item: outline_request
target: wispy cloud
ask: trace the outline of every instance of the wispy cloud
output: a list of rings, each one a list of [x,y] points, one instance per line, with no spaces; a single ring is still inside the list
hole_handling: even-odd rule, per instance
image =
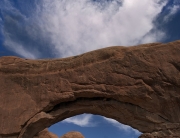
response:
[[[178,5],[175,4],[173,5],[172,6],[167,9],[169,9],[169,13],[164,17],[164,21],[167,22],[170,20],[171,20],[172,15],[176,14],[178,11],[180,7],[179,3]]]
[[[81,114],[83,115],[79,115],[72,117],[68,118],[62,121],[62,123],[70,123],[83,127],[93,127],[97,126],[97,119],[95,124],[95,120],[93,119],[93,115],[91,114]],[[118,127],[117,128],[128,133],[133,133],[137,135],[139,135],[142,133],[138,131],[139,130],[134,129],[131,127],[127,125],[122,124],[115,120],[110,118],[102,117],[102,119],[103,119],[114,126],[114,127]]]
[[[60,57],[65,57],[80,54],[92,50],[115,45],[123,45],[128,46],[143,43],[160,41],[165,35],[162,31],[156,29],[152,33],[151,30],[156,27],[153,22],[168,0],[102,0],[95,1],[93,0],[46,0],[32,0],[28,5],[20,0],[18,0],[20,9],[18,8],[8,0],[1,0],[1,5],[3,20],[3,33],[5,37],[5,41],[4,45],[8,48],[22,56],[28,58]],[[24,50],[15,50],[20,47]],[[14,43],[17,45],[9,45]],[[21,7],[28,7],[27,9]]]
[[[51,44],[50,39],[46,38],[46,34],[42,34],[44,33],[39,26],[41,25],[36,18],[37,14],[33,11],[32,13],[29,13],[32,9],[34,5],[26,5],[28,2],[27,3],[23,3],[24,5],[19,5],[19,7],[20,8],[16,8],[13,3],[13,1],[5,0],[1,0],[0,3],[0,10],[2,21],[0,22],[0,26],[2,30],[2,34],[4,38],[4,42],[3,44],[7,49],[12,51],[18,54],[23,57],[34,59],[34,58],[53,57],[52,55]],[[31,10],[27,8],[24,9],[24,11],[21,11],[22,7],[31,7]],[[16,3],[20,4],[22,1],[17,0]],[[33,3],[34,0],[30,1]],[[27,15],[30,14],[31,16]]]
[[[64,123],[70,123],[83,127],[92,127],[96,125],[96,124],[92,122],[92,120],[93,116],[90,114],[81,114],[83,115],[79,115],[69,118],[68,118],[62,121]]]
[[[104,119],[105,120],[109,123],[121,130],[126,131],[124,132],[132,133],[132,132],[136,134],[136,135],[140,135],[142,133],[138,131],[139,130],[134,129],[131,127],[127,125],[122,124],[115,120],[110,118],[103,117]]]
[[[5,40],[4,44],[9,46],[11,49],[12,50],[16,53],[21,53],[22,56],[30,59],[35,59],[36,57],[34,52],[34,54],[24,49],[24,47],[18,43],[15,42],[7,39],[8,40]]]

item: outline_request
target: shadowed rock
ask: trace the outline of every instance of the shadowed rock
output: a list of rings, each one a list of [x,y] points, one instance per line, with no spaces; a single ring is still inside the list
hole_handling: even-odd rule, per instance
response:
[[[114,119],[124,124],[129,125],[143,133],[141,138],[145,138],[156,137],[160,138],[180,136],[180,40],[165,44],[155,43],[129,47],[111,47],[94,51],[77,56],[62,59],[40,60],[29,60],[16,57],[0,57],[0,138],[31,138],[41,131],[55,123],[72,116],[84,113],[89,113],[101,115]]]

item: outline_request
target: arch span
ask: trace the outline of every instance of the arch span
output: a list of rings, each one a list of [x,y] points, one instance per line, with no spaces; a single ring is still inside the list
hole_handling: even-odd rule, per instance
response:
[[[112,118],[124,124],[129,125],[143,133],[141,137],[167,137],[180,136],[180,48],[180,41],[176,41],[171,43],[165,44],[156,43],[137,46],[125,48],[126,47],[111,47],[94,51],[77,56],[63,59],[43,60],[30,60],[13,57],[0,57],[0,138],[31,138],[37,133],[55,123],[72,116],[83,113],[88,113],[97,114]]]

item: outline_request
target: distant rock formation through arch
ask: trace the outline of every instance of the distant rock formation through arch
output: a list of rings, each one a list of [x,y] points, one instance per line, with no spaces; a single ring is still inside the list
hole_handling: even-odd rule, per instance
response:
[[[86,53],[81,55],[63,59],[41,60],[30,60],[13,57],[0,57],[0,138],[32,138],[36,134],[49,126],[66,118],[83,113],[89,113],[101,115],[114,119],[124,124],[129,125],[144,133],[140,138],[151,137],[166,138],[173,137],[180,137],[180,40],[165,44],[155,43],[129,47],[110,47]]]

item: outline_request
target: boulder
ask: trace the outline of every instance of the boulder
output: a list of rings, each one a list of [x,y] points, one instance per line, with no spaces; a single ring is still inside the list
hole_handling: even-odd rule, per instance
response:
[[[74,131],[70,131],[72,132],[69,132],[60,137],[61,138],[84,138],[84,137],[80,132]]]
[[[44,130],[40,132],[35,136],[32,138],[58,138],[58,136],[48,131],[48,129],[44,129]]]

